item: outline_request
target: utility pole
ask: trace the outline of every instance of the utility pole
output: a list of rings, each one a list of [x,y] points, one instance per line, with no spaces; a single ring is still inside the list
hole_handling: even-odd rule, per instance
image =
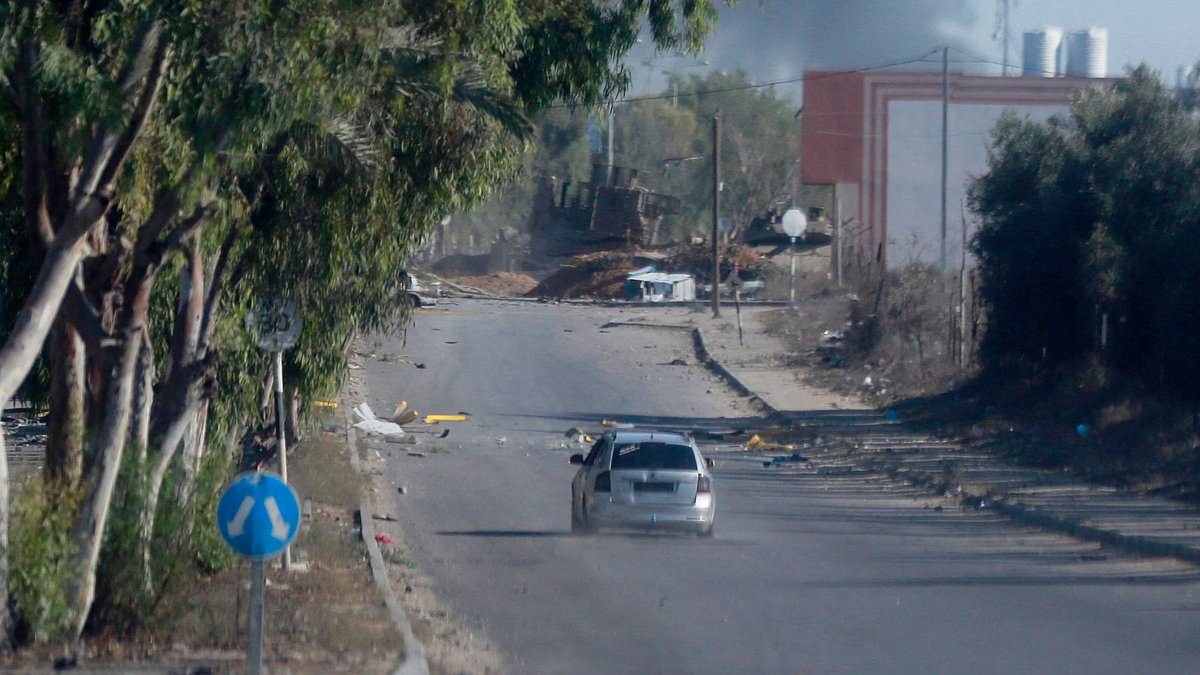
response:
[[[609,116],[607,128],[607,165],[605,171],[605,185],[611,184],[612,174],[614,162],[614,138],[615,116],[616,105],[614,104]]]
[[[1009,68],[1010,26],[1011,9],[1017,5],[1017,0],[997,0],[998,4],[997,15],[997,29],[993,35],[993,39],[999,38],[1002,42],[1002,76],[1007,76]]]
[[[843,285],[842,274],[843,236],[843,224],[841,218],[841,200],[836,182],[833,187],[833,211],[835,244],[832,256],[835,262],[835,276],[837,285],[840,289]]]
[[[947,271],[947,198],[948,176],[948,122],[949,100],[948,53],[949,47],[943,47],[942,72],[942,119],[941,142],[941,209],[940,232],[940,271],[944,276]]]
[[[720,301],[719,294],[720,272],[719,242],[720,194],[721,190],[720,167],[720,115],[719,110],[713,117],[712,133],[713,137],[713,187],[711,248],[713,265],[711,298],[713,317],[716,318],[720,316]]]

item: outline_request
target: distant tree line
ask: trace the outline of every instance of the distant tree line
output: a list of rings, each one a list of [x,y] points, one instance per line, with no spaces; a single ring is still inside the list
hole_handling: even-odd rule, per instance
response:
[[[988,170],[970,189],[971,206],[983,221],[971,247],[978,259],[987,321],[980,354],[984,367],[996,373],[1050,375],[1093,364],[1127,385],[1142,386],[1169,398],[1200,402],[1200,232],[1200,125],[1187,98],[1171,91],[1144,66],[1114,84],[1081,90],[1065,118],[1038,123],[1008,115],[994,129]]]
[[[801,119],[795,114],[797,105],[770,88],[756,86],[744,71],[692,75],[670,74],[666,90],[657,96],[633,96],[599,114],[585,109],[558,108],[546,111],[534,120],[538,130],[535,144],[519,166],[516,180],[479,208],[454,217],[456,238],[464,239],[467,231],[477,233],[476,239],[487,238],[500,227],[526,232],[538,183],[551,177],[585,182],[591,178],[592,150],[588,127],[597,135],[598,161],[605,161],[608,125],[613,124],[614,164],[638,170],[643,187],[682,199],[682,213],[666,218],[660,229],[659,242],[710,232],[712,189],[712,117],[719,112],[722,118],[722,177],[724,185],[722,214],[730,216],[735,227],[743,227],[772,206],[821,206],[806,201],[811,196],[799,188]]]

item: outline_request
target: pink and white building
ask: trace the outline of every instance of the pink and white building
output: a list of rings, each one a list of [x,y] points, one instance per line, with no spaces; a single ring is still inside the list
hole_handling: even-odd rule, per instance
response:
[[[811,71],[806,74],[802,120],[802,179],[805,184],[835,186],[836,212],[844,223],[842,249],[846,274],[879,258],[891,269],[915,262],[938,264],[941,256],[942,125],[943,81],[941,72],[857,72]],[[957,270],[962,253],[963,218],[974,229],[965,203],[969,181],[986,171],[992,129],[1005,110],[1036,121],[1067,115],[1074,93],[1082,87],[1103,85],[1113,80],[1070,77],[997,77],[950,73],[948,90],[946,256],[949,270]]]

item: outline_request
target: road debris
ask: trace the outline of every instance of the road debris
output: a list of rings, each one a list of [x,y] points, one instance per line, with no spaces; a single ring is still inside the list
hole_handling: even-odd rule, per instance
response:
[[[745,443],[746,450],[797,450],[796,444],[787,444],[770,441],[763,439],[760,435],[756,433]]]
[[[463,422],[468,419],[468,415],[460,413],[461,414],[434,414],[426,415],[424,419],[424,424],[437,424],[441,422]]]
[[[390,545],[395,543],[394,539],[390,535],[378,534],[375,537],[375,541],[381,544]]]
[[[778,456],[773,458],[769,461],[764,461],[763,466],[768,468],[774,466],[776,467],[785,465],[791,463],[803,463],[809,461],[807,457],[799,453],[794,453],[787,456]]]
[[[566,431],[564,435],[578,444],[583,445],[589,445],[593,443],[594,439],[584,431],[576,427],[572,427]]]
[[[354,412],[360,421],[352,426],[369,434],[389,436],[401,436],[405,433],[402,427],[395,422],[378,419],[375,414],[367,403],[363,402],[354,408]]]

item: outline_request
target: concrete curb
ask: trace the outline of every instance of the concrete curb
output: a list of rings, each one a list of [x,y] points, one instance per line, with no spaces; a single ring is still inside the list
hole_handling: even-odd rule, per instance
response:
[[[697,327],[692,327],[692,334],[693,347],[697,357],[709,370],[725,381],[738,392],[751,398],[752,403],[765,413],[769,421],[774,424],[783,425],[788,422],[787,417],[750,388],[708,352],[703,331]]]
[[[402,636],[405,654],[403,662],[394,671],[395,675],[429,675],[429,668],[424,648],[413,632],[406,611],[398,600],[391,585],[381,551],[375,539],[375,531],[367,498],[364,493],[359,500],[360,527],[362,538],[368,550],[371,571],[373,579],[397,628]],[[343,397],[343,406],[346,411],[346,441],[354,470],[369,483],[369,477],[363,472],[358,455],[357,438],[350,416],[348,403]]]
[[[1127,552],[1146,556],[1175,558],[1200,565],[1200,548],[1136,535],[1130,535],[1084,524],[1077,520],[1055,515],[1038,508],[985,495],[975,494],[964,488],[962,500],[1005,515],[1014,521],[1069,535],[1085,541],[1093,541]],[[747,386],[707,351],[703,332],[698,328],[692,327],[694,349],[699,360],[709,369],[727,382],[741,394],[751,397],[774,424],[786,425],[791,421]],[[938,480],[938,475],[909,469],[901,470],[900,465],[890,464],[884,469],[890,476],[907,481],[919,487],[930,487]],[[612,325],[645,326],[663,328],[688,328],[659,324],[639,324],[635,322],[612,323]],[[855,461],[859,464],[870,466],[871,462]],[[880,467],[876,458],[874,467]]]
[[[694,354],[698,362],[740,394],[750,398],[752,404],[765,414],[770,423],[784,425],[788,423],[786,416],[751,389],[747,385],[709,353],[703,331],[699,327],[669,324],[617,321],[612,321],[605,324],[600,328],[617,327],[631,327],[690,331]]]
[[[960,501],[969,504],[973,503],[982,509],[993,510],[1006,516],[1015,522],[1032,525],[1043,529],[1110,546],[1116,549],[1148,557],[1176,558],[1200,566],[1200,549],[1185,544],[1173,543],[1142,536],[1125,534],[1115,531],[1087,525],[1078,520],[1052,514],[1042,509],[978,493],[964,486]],[[900,465],[888,464],[883,468],[889,476],[906,481],[915,486],[928,488],[937,484],[938,474],[908,469],[902,471]]]

